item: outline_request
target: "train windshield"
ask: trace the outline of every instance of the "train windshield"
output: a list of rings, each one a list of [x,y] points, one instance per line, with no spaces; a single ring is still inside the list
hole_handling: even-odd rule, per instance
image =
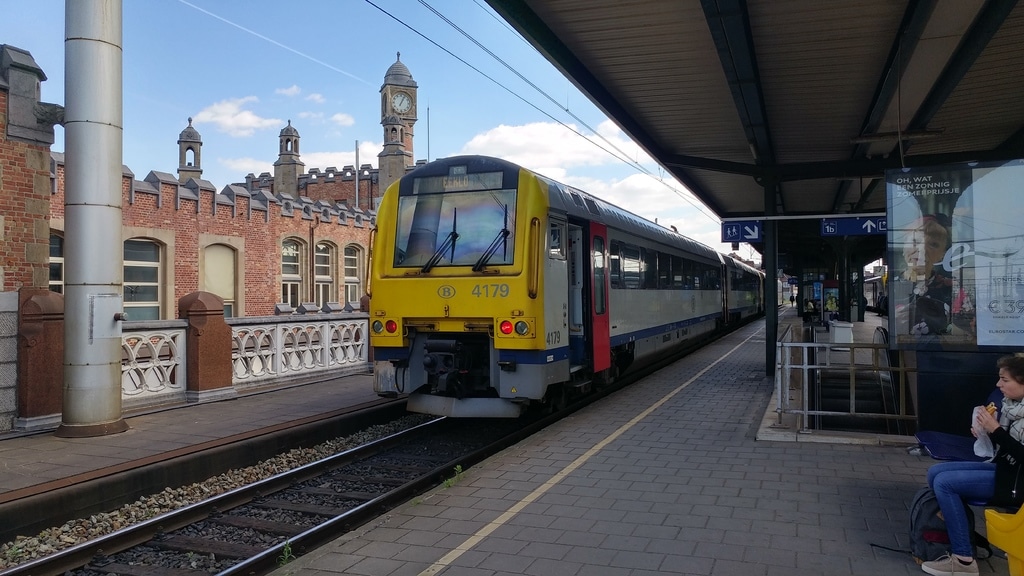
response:
[[[431,186],[425,181],[423,186],[417,186],[414,194],[399,199],[394,266],[399,267],[417,267],[426,272],[435,267],[472,266],[475,272],[489,266],[512,264],[515,228],[516,189],[496,189],[451,191],[451,187]]]

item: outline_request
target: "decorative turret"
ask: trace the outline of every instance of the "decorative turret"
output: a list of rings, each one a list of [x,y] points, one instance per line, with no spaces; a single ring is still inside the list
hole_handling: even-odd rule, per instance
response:
[[[288,125],[281,130],[279,137],[279,158],[274,164],[274,194],[288,194],[294,197],[298,197],[298,184],[299,176],[305,172],[305,166],[299,156],[299,145],[300,137],[298,132],[288,120]]]
[[[186,183],[189,179],[193,178],[197,180],[201,179],[202,172],[201,163],[201,155],[202,139],[200,134],[192,125],[192,118],[188,117],[188,126],[180,133],[178,141],[179,155],[178,180],[182,183]]]

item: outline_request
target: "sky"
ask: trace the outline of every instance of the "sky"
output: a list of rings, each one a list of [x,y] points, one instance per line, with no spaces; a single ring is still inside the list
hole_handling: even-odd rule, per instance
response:
[[[731,252],[730,245],[721,243],[721,222],[706,207],[659,166],[552,65],[481,0],[123,0],[123,163],[141,180],[152,170],[177,174],[178,136],[191,119],[202,137],[202,176],[220,190],[252,173],[273,172],[280,130],[290,121],[300,134],[300,154],[306,169],[355,165],[357,142],[359,163],[376,165],[383,140],[379,95],[385,73],[399,55],[418,85],[418,120],[415,126],[414,158],[430,160],[464,153],[500,157],[587,192],[723,252]],[[29,51],[48,78],[41,85],[42,101],[64,105],[64,0],[0,0],[0,42]],[[744,243],[737,254],[759,262],[759,255]],[[58,126],[53,151],[63,152],[63,129]]]

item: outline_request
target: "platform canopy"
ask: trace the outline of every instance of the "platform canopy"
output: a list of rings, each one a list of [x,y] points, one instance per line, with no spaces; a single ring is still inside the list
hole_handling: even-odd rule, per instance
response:
[[[821,236],[820,214],[885,213],[886,202],[883,176],[885,169],[1024,157],[1024,6],[1009,0],[850,0],[839,2],[812,0],[486,0],[654,158],[724,220],[769,215],[808,218],[777,220],[780,262],[801,260],[806,264],[834,250],[834,240]],[[883,236],[850,237],[852,250],[881,256],[886,242]]]

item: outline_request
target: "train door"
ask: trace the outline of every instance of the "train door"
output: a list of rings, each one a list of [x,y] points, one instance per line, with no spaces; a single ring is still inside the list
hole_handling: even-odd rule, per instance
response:
[[[569,308],[570,364],[576,366],[590,364],[595,373],[611,367],[610,348],[610,326],[608,306],[608,294],[609,280],[607,266],[607,243],[606,226],[592,222],[586,231],[580,225],[569,224]]]
[[[569,238],[568,273],[569,278],[568,313],[568,319],[570,350],[570,365],[574,367],[585,365],[587,361],[585,319],[583,311],[589,307],[585,302],[584,278],[586,277],[586,265],[584,259],[586,252],[582,227],[570,223],[568,234]]]
[[[593,370],[596,374],[611,367],[610,340],[608,255],[606,226],[602,224],[591,223],[589,240],[590,254],[590,263],[591,305],[590,309],[593,365]]]

